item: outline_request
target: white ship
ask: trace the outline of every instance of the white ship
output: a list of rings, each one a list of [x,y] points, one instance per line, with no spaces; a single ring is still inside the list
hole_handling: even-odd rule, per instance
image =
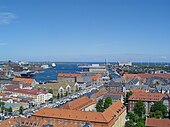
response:
[[[52,67],[55,68],[56,66],[56,64],[54,63],[52,63]]]
[[[41,67],[44,69],[48,69],[50,67],[47,65],[42,65]]]

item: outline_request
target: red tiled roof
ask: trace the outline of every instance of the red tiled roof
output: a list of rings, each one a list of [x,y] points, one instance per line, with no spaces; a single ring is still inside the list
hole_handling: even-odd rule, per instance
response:
[[[15,90],[20,88],[20,85],[18,84],[14,84],[16,85],[9,85],[5,86],[5,89],[6,91],[11,90]],[[23,84],[23,88],[27,87],[31,87],[31,84]]]
[[[163,78],[170,79],[170,74],[124,74],[123,77],[126,78],[146,78],[155,77],[159,77]]]
[[[5,127],[11,127],[11,125],[21,124],[25,127],[29,127],[33,125],[41,127],[50,123],[52,125],[55,127],[79,127],[81,122],[82,123],[84,124],[87,120],[88,121],[97,127],[100,127],[104,125],[106,127],[112,127],[113,125],[117,120],[118,116],[122,114],[126,109],[126,107],[119,101],[118,101],[114,103],[107,109],[102,113],[100,112],[86,112],[75,110],[71,110],[55,108],[45,108],[40,110],[35,113],[29,118],[13,118],[6,120],[2,121],[0,124],[0,126]],[[62,120],[63,122],[60,122],[59,124],[58,120]],[[65,120],[67,121],[66,123],[64,122]],[[76,124],[74,122],[75,120]],[[50,119],[53,118],[55,119]],[[69,121],[66,120],[71,120]]]
[[[38,117],[55,118],[59,119],[72,120],[81,121],[85,121],[89,120],[90,122],[107,123],[111,121],[112,119],[114,122],[116,121],[118,116],[122,114],[126,109],[126,107],[122,104],[120,100],[114,103],[107,109],[102,113],[100,112],[92,112],[86,111],[72,110],[65,109],[53,108],[45,108],[38,111],[33,114],[33,116]]]
[[[108,108],[103,112],[103,115],[106,117],[104,118],[108,120],[114,117],[118,118],[126,109],[126,108],[119,99],[118,101],[114,103]]]
[[[99,78],[100,76],[101,78],[101,74],[97,74],[93,76],[91,76],[91,78],[93,81],[97,81]]]
[[[88,107],[89,106],[93,104],[95,104],[95,100],[91,99],[93,98],[88,98],[87,96],[83,96],[83,97],[77,99],[73,101],[67,103],[61,108],[66,109],[77,110],[81,110]]]
[[[124,97],[125,93],[126,92],[108,92],[108,94],[119,95],[123,95]]]
[[[46,94],[48,92],[35,90],[22,89],[18,89],[16,90],[8,90],[7,92],[20,93],[24,94],[37,95],[42,94]]]
[[[23,82],[27,84],[33,84],[31,83],[35,80],[30,78],[24,78],[16,77],[12,80],[14,81]]]
[[[149,101],[154,102],[162,100],[162,99],[164,96],[164,94],[160,93],[133,93],[129,98],[128,100],[133,100],[138,101],[136,100]]]
[[[170,119],[161,119],[151,118],[147,118],[146,121],[145,126],[148,127],[170,127]]]
[[[146,90],[139,89],[135,88],[133,88],[129,90],[133,93],[146,93]]]

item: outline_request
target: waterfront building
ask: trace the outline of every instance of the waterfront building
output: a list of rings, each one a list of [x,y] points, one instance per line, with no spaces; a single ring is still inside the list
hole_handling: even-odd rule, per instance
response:
[[[81,73],[92,73],[96,74],[101,73],[101,74],[108,73],[108,72],[105,65],[93,64],[92,65],[88,65],[80,66],[78,67],[82,69]]]

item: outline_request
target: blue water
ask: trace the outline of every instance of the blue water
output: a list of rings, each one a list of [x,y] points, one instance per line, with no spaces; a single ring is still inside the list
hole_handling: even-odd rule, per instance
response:
[[[57,80],[57,77],[58,73],[79,73],[77,72],[81,71],[79,67],[78,69],[77,63],[58,63],[56,67],[57,68],[51,68],[39,71],[39,72],[36,76],[32,77],[38,82],[43,82],[51,80]]]

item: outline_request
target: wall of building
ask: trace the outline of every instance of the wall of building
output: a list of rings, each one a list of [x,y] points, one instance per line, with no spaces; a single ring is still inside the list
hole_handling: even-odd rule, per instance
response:
[[[96,105],[97,104],[93,104],[89,106],[84,109],[83,111],[96,111],[96,107],[95,109]]]

